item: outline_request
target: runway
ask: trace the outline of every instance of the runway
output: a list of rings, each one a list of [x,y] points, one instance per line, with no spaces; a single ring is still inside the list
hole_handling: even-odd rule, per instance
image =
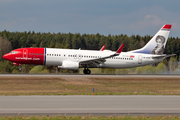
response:
[[[75,95],[70,96],[68,95],[66,96],[0,96],[0,115],[96,115],[100,116],[105,115],[176,115],[180,116],[180,96],[161,96],[155,95],[157,96],[149,95],[127,95],[123,96],[123,95],[116,96],[112,95],[108,96],[104,95],[100,96],[82,95],[81,96]],[[130,77],[135,78],[133,77],[154,78],[152,77],[161,78],[180,78],[180,75],[176,74],[144,75],[106,75],[102,74],[100,75],[96,75],[90,74],[92,75],[69,74],[0,74],[0,77],[51,77],[72,78],[76,78],[99,77],[103,77],[107,78],[116,77],[124,77],[128,78]]]
[[[0,74],[0,77],[54,77],[69,78],[80,78],[87,77],[85,78],[90,77],[103,77],[107,78],[116,77],[132,77],[132,78],[136,77],[151,78],[155,78],[153,77],[160,78],[180,78],[180,74],[143,74],[139,75],[135,74],[119,74],[121,75],[114,74],[110,75],[112,74],[92,74],[88,75],[80,74]]]
[[[144,95],[128,95],[122,96],[124,95],[118,96],[110,95],[106,96],[80,95],[82,96],[77,95],[73,95],[69,96],[70,95],[66,96],[0,96],[0,115],[99,115],[153,115],[180,115],[180,96],[161,96],[155,95],[157,96],[150,95],[152,96]]]

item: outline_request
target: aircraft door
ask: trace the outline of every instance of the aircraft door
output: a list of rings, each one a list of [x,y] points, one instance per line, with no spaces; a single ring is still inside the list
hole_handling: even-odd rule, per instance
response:
[[[140,54],[138,57],[138,64],[142,64],[142,56]]]
[[[27,49],[23,49],[23,58],[28,58],[28,50]]]
[[[74,54],[74,59],[77,59],[77,54]]]
[[[82,56],[80,53],[78,56],[78,60],[79,60],[83,57]]]

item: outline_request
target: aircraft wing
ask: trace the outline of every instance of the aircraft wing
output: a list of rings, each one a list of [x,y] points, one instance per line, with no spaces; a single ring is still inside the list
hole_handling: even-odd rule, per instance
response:
[[[160,58],[164,58],[165,56],[165,58],[177,55],[175,54],[167,54],[169,55],[164,54],[162,55],[157,55],[152,57],[153,59]]]
[[[94,66],[98,67],[100,65],[98,64],[103,64],[106,60],[106,59],[117,56],[120,54],[124,46],[124,44],[122,44],[119,48],[114,54],[108,55],[104,57],[92,59],[86,60],[80,60],[79,63],[83,66],[93,66],[94,68]]]

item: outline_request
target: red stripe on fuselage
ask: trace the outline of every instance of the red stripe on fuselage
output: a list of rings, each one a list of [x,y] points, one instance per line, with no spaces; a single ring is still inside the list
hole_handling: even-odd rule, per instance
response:
[[[43,65],[44,63],[44,55],[45,57],[44,49],[46,48],[22,48],[18,49],[12,50],[12,52],[5,55],[2,57],[8,60],[16,63],[25,64],[30,64]]]

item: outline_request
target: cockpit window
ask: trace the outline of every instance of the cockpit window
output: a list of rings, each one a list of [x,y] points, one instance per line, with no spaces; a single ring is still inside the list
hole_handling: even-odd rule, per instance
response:
[[[14,54],[18,53],[16,51],[11,51],[10,53]]]

